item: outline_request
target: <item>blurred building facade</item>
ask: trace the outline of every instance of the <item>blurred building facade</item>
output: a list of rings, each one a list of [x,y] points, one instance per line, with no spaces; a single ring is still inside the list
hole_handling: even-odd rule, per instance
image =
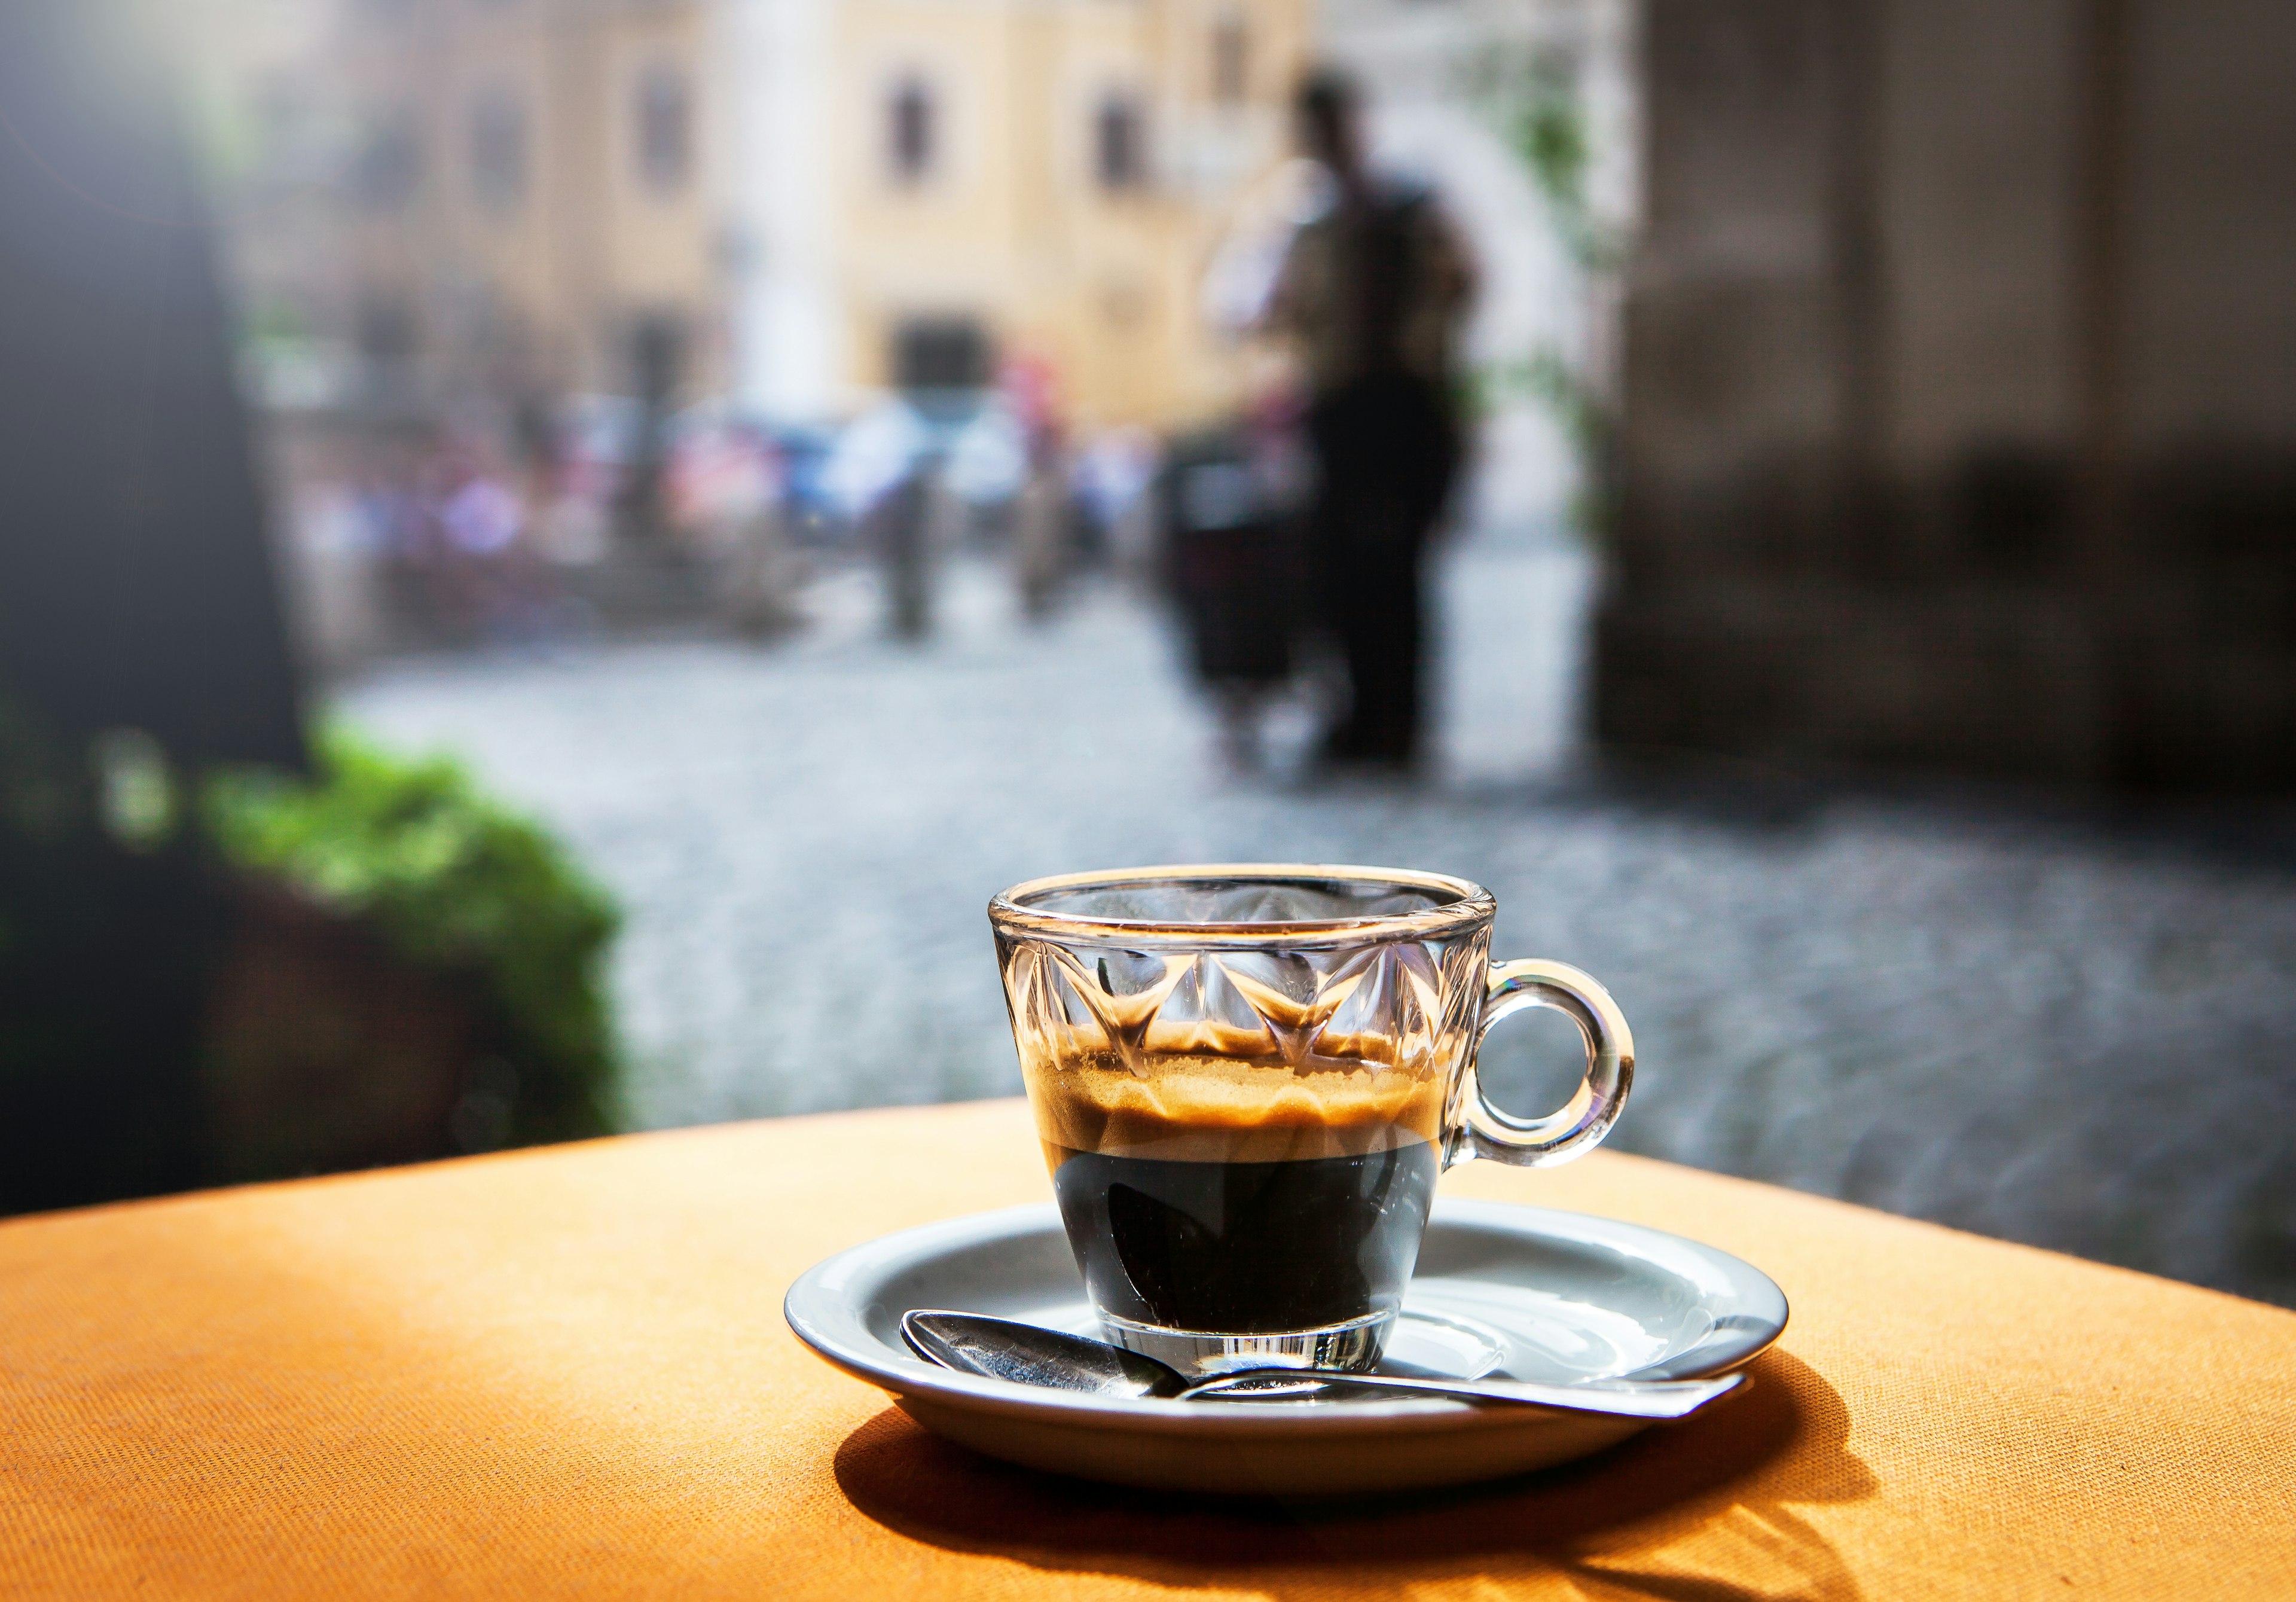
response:
[[[2015,4],[1894,5],[1877,0],[1652,0],[1644,9],[1645,209],[1627,307],[1614,570],[1597,627],[1595,726],[1612,743],[1902,763],[2083,782],[2210,789],[2296,785],[2296,107],[2284,79],[2296,52],[2296,12],[2275,0],[2019,0]]]
[[[756,63],[737,102],[747,124],[740,201],[756,256],[743,293],[750,365],[744,382],[778,410],[830,410],[850,389],[964,382],[991,355],[1019,356],[1049,371],[1080,423],[1173,423],[1218,406],[1233,394],[1235,355],[1202,316],[1201,279],[1242,196],[1286,152],[1288,99],[1307,51],[1305,0],[1179,0],[1152,6],[1119,0],[768,0],[734,12],[732,60]]]
[[[704,133],[707,8],[690,0],[610,5],[581,0],[209,0],[215,25],[201,37],[211,124],[222,129],[219,193],[251,340],[284,399],[340,398],[346,388],[380,400],[479,393],[507,399],[581,389],[627,392],[660,385],[665,367],[677,388],[720,389],[726,374],[716,154]]]
[[[1233,390],[1237,357],[1201,316],[1199,281],[1240,197],[1284,153],[1287,99],[1306,51],[1306,0],[210,0],[223,25],[207,47],[213,98],[233,103],[226,191],[235,264],[274,386],[287,398],[354,390],[373,399],[480,394],[510,406],[583,390],[677,400],[726,395],[781,416],[822,417],[895,383],[978,382],[1008,355],[1046,368],[1072,413],[1086,423],[1168,422],[1216,405]]]

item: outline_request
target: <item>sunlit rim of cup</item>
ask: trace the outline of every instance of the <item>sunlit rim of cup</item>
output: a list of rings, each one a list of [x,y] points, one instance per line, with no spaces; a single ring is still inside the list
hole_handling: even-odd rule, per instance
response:
[[[1374,940],[1446,938],[1488,925],[1497,909],[1491,892],[1463,878],[1414,870],[1351,865],[1281,863],[1228,863],[1161,866],[1094,871],[1037,878],[1013,886],[991,899],[988,915],[1001,933],[1130,947],[1239,945],[1310,948]],[[1424,908],[1323,919],[1267,921],[1193,921],[1095,916],[1029,905],[1066,891],[1108,891],[1191,881],[1210,885],[1319,883],[1382,886],[1437,899]]]

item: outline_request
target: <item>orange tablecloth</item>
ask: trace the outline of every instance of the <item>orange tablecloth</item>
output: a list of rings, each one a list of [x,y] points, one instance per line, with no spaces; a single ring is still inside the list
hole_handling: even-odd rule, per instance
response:
[[[2296,1596],[2296,1314],[1787,1193],[1611,1154],[1545,1173],[1472,1164],[1445,1179],[1447,1190],[1609,1213],[1698,1236],[1765,1267],[1793,1298],[1794,1321],[1752,1393],[1715,1415],[1532,1480],[1371,1507],[1212,1506],[1038,1477],[947,1448],[796,1344],[778,1311],[788,1282],[818,1257],[883,1230],[1048,1194],[1023,1108],[999,1103],[740,1125],[24,1220],[0,1227],[0,1593],[14,1597],[471,1594],[833,1598],[1322,1598]]]

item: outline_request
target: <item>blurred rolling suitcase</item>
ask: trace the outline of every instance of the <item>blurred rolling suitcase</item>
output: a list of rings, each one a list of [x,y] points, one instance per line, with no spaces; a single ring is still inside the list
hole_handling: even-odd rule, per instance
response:
[[[1157,486],[1167,543],[1167,582],[1189,637],[1193,668],[1209,686],[1275,686],[1292,676],[1301,589],[1298,513],[1288,497],[1274,491],[1244,431],[1228,428],[1175,440]]]

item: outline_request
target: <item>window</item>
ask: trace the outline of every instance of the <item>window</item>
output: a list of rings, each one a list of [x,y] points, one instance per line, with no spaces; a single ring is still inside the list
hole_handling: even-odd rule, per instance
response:
[[[497,210],[510,210],[523,198],[527,176],[526,127],[523,105],[508,89],[497,87],[481,92],[472,106],[470,123],[470,155],[473,192],[483,205]]]
[[[1217,103],[1232,106],[1242,103],[1247,96],[1249,83],[1248,33],[1242,18],[1230,15],[1215,22],[1210,37],[1210,95]]]
[[[370,209],[385,210],[401,207],[413,196],[420,179],[421,151],[414,117],[410,107],[396,107],[373,114],[348,172],[348,186],[354,200]]]
[[[918,184],[930,176],[937,159],[936,107],[930,87],[920,79],[909,77],[896,86],[889,103],[889,152],[890,169],[896,181],[905,184]]]
[[[644,72],[637,86],[635,110],[637,172],[644,185],[660,193],[671,194],[685,187],[692,164],[692,101],[687,77],[674,67],[660,64]]]
[[[1104,97],[1095,112],[1094,127],[1095,173],[1101,188],[1112,192],[1131,190],[1143,186],[1147,181],[1144,119],[1136,98],[1121,91]]]

